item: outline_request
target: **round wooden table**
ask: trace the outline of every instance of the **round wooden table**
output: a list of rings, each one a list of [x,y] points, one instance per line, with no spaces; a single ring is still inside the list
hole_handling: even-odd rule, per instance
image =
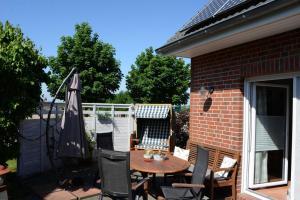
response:
[[[143,156],[144,156],[144,152],[145,151],[141,150],[130,151],[130,168],[134,170],[142,172],[143,177],[147,177],[149,173],[153,175],[151,183],[152,182],[154,182],[154,187],[156,187],[156,182],[155,180],[156,174],[170,174],[180,172],[185,170],[190,166],[189,162],[176,157],[170,154],[167,154],[167,159],[159,161],[153,159],[149,160],[146,161]],[[148,183],[148,182],[144,185],[144,189],[147,195],[148,194],[149,194],[155,198],[157,198],[157,195],[151,192],[148,191],[150,191],[150,187]],[[164,183],[166,182],[165,177],[164,175]]]
[[[145,160],[143,156],[145,151],[141,150],[137,150],[135,151],[131,151],[130,154],[130,168],[138,171],[146,173],[161,174],[177,173],[185,170],[190,166],[189,162],[176,157],[171,155],[172,154],[167,154],[167,158],[166,160],[158,161],[153,159],[146,161]]]

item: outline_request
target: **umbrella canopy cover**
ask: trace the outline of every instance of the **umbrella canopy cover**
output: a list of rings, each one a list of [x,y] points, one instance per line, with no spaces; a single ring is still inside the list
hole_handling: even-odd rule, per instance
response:
[[[81,88],[80,80],[79,78],[79,74],[75,73],[69,84],[65,104],[66,102],[64,113],[62,118],[61,127],[61,133],[59,139],[58,148],[57,153],[58,157],[70,157],[81,158],[85,159],[87,156],[87,152],[88,150],[86,136],[82,109],[80,92]]]

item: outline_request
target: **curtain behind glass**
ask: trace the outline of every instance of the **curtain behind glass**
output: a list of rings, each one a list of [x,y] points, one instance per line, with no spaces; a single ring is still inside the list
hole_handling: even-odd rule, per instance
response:
[[[255,162],[254,183],[258,184],[268,182],[268,168],[267,170],[268,162],[268,152],[266,151],[257,151],[259,152],[255,152]],[[265,87],[257,87],[256,90],[256,118],[267,115],[267,91]],[[257,126],[256,124],[256,128],[257,130]]]

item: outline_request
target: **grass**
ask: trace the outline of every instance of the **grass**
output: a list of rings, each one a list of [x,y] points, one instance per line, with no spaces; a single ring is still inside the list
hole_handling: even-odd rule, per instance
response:
[[[12,172],[16,172],[17,170],[17,160],[16,159],[13,159],[6,161],[6,165],[7,164],[10,171]]]

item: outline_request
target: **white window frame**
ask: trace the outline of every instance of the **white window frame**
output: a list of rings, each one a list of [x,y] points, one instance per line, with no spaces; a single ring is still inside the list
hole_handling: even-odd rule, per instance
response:
[[[255,192],[249,188],[249,169],[250,149],[251,145],[250,134],[251,129],[250,125],[251,119],[250,113],[251,109],[250,101],[251,93],[251,89],[250,87],[251,83],[261,81],[267,81],[285,79],[293,79],[293,105],[291,111],[293,115],[292,124],[292,141],[291,174],[291,180],[290,199],[300,198],[300,194],[297,194],[297,186],[300,186],[300,169],[297,169],[296,166],[300,166],[300,154],[293,153],[300,150],[300,132],[300,128],[296,126],[296,121],[300,119],[300,112],[298,115],[294,110],[300,110],[300,91],[296,97],[296,90],[300,90],[300,86],[296,88],[296,78],[298,78],[300,82],[300,75],[299,71],[294,73],[287,73],[272,75],[260,76],[248,78],[244,79],[244,101],[243,132],[242,167],[241,188],[241,192],[263,200],[270,200],[270,199]],[[298,141],[299,145],[296,145]],[[295,133],[299,132],[298,134]]]

